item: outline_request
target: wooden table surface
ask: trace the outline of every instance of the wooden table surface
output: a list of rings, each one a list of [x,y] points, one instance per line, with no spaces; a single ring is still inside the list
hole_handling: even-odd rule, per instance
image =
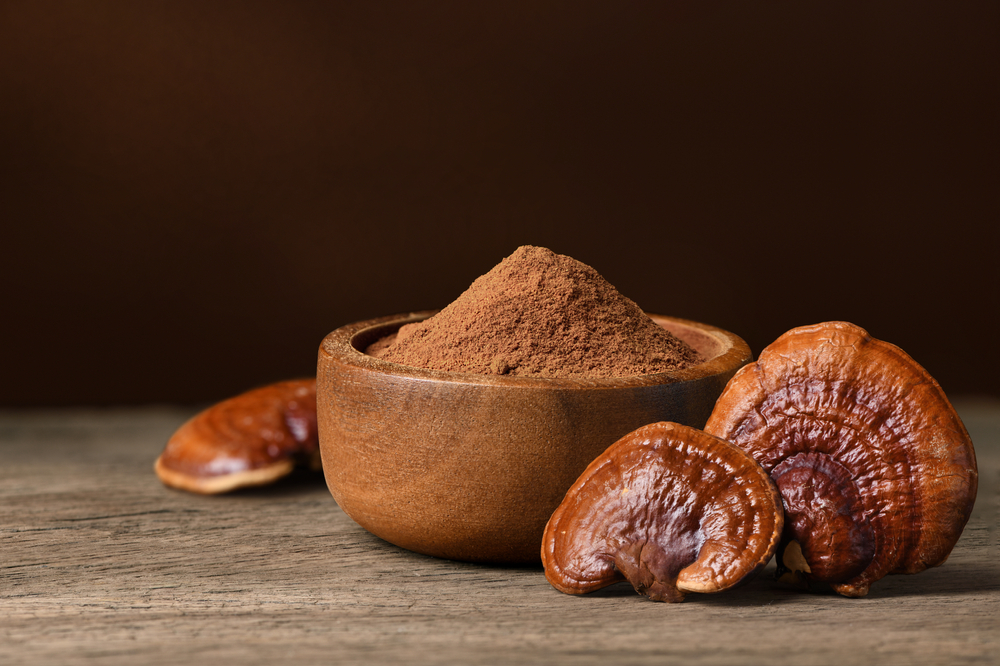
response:
[[[152,473],[152,463],[169,435],[190,413],[168,408],[95,412],[71,411],[0,413],[0,663],[117,664],[295,663],[626,664],[632,663],[755,664],[925,664],[1000,663],[1000,568],[998,542],[1000,496],[1000,401],[956,402],[975,440],[981,485],[974,515],[946,565],[915,576],[892,576],[877,583],[863,600],[801,593],[774,583],[771,568],[744,588],[715,595],[691,595],[681,604],[653,604],[623,584],[588,596],[568,596],[551,589],[539,568],[506,568],[450,562],[403,551],[366,533],[340,511],[318,476],[300,475],[275,487],[218,497],[197,496],[164,488]]]

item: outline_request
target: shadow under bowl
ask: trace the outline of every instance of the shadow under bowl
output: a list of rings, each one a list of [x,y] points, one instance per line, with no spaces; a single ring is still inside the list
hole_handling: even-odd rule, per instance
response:
[[[651,422],[669,421],[702,428],[722,390],[736,371],[751,360],[750,349],[739,336],[706,324],[650,314],[650,318],[698,350],[707,361],[682,370],[623,378],[545,378],[468,374],[424,369],[387,362],[363,352],[369,345],[397,331],[403,325],[432,317],[432,311],[390,316],[351,324],[333,331],[320,344],[317,374],[317,406],[320,450],[327,484],[338,505],[362,527],[388,542],[413,551],[449,559],[496,563],[538,563],[544,526],[570,486],[594,458],[627,433]]]

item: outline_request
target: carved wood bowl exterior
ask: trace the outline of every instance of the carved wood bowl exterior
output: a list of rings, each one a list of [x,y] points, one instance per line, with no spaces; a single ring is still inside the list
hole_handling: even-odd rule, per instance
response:
[[[353,323],[333,331],[322,342],[318,353],[317,400],[320,451],[327,484],[338,505],[358,524],[384,540],[409,550],[449,559],[497,563],[538,563],[544,525],[571,485],[595,457],[628,432],[652,422],[672,421],[701,429],[729,378],[752,358],[745,341],[719,327],[651,314],[652,319],[697,349],[708,360],[685,370],[624,378],[572,379],[482,375],[422,369],[381,360],[360,351],[402,326],[434,315],[431,310]]]

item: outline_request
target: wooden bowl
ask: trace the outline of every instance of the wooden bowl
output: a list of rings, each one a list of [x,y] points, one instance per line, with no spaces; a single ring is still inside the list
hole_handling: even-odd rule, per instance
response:
[[[697,349],[708,361],[685,370],[624,378],[562,379],[482,375],[421,369],[385,361],[361,352],[370,344],[396,331],[401,325],[426,319],[435,312],[417,312],[355,323],[335,330],[322,341],[318,357],[317,400],[320,450],[328,488],[342,509],[363,528],[387,541],[407,549],[444,558],[479,562],[538,563],[544,525],[571,485],[594,458],[622,436],[643,425],[666,420],[702,428],[729,378],[752,358],[747,344],[734,334],[700,323],[650,314],[655,321]]]

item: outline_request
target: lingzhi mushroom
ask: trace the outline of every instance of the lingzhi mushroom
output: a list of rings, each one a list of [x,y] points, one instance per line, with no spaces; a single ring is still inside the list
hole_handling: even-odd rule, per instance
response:
[[[156,474],[165,485],[201,494],[219,494],[243,487],[265,485],[289,474],[299,465],[320,469],[316,416],[316,379],[302,379],[280,382],[252,390],[221,402],[197,414],[174,433],[155,463]]]
[[[945,562],[971,514],[977,490],[977,466],[971,438],[938,383],[899,347],[873,338],[864,330],[847,322],[830,322],[792,329],[762,351],[757,361],[742,368],[726,386],[704,430],[733,443],[750,453],[770,474],[781,493],[785,511],[785,531],[779,550],[779,566],[806,582],[822,582],[848,597],[864,597],[872,583],[891,573],[916,573]]]
[[[583,594],[627,579],[639,593],[657,601],[681,601],[686,592],[710,593],[727,589],[747,579],[769,562],[779,542],[783,521],[780,497],[770,478],[750,456],[734,445],[696,429],[674,423],[662,422],[644,426],[621,438],[593,461],[569,490],[545,527],[541,553],[547,579],[556,589],[569,594]]]

